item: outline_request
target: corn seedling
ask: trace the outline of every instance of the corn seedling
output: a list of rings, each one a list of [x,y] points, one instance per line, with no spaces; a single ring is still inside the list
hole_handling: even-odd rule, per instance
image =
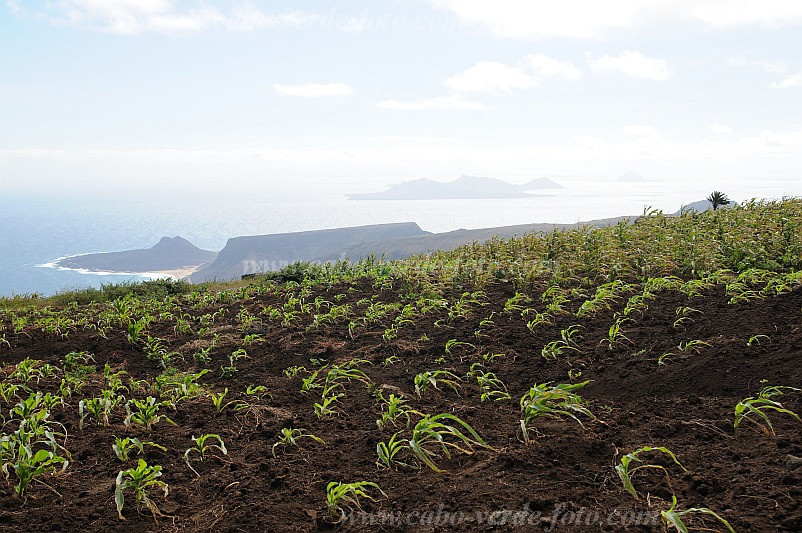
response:
[[[434,370],[417,374],[414,379],[415,392],[420,399],[430,385],[435,389],[440,390],[438,384],[444,384],[448,386],[458,394],[461,380],[458,376],[451,372],[444,370]]]
[[[702,514],[714,517],[725,526],[730,533],[735,533],[729,522],[709,508],[691,508],[684,510],[677,510],[678,502],[676,496],[672,496],[672,506],[667,510],[660,512],[662,522],[665,527],[673,526],[678,533],[688,533],[689,529],[682,519],[684,516],[692,513],[697,514]]]
[[[308,376],[302,379],[300,393],[307,393],[315,389],[321,388],[322,384],[317,381],[319,371],[314,371]]]
[[[673,328],[683,328],[686,323],[695,321],[690,317],[694,313],[702,313],[698,310],[690,307],[681,307],[675,310],[676,318],[673,324]]]
[[[318,418],[323,418],[329,416],[333,416],[338,414],[337,410],[330,407],[337,401],[338,401],[342,394],[337,394],[332,396],[323,396],[320,402],[313,405],[314,412]]]
[[[678,350],[682,353],[686,353],[692,350],[693,351],[698,354],[700,352],[701,346],[712,347],[709,343],[699,340],[690,340],[686,341],[681,341],[678,346]]]
[[[177,352],[170,352],[162,339],[155,337],[148,336],[145,342],[145,353],[149,360],[159,363],[165,369],[171,366],[176,355],[181,355]]]
[[[6,405],[10,405],[14,399],[18,397],[17,393],[21,388],[19,385],[5,382],[0,382],[0,397]]]
[[[615,323],[611,325],[608,331],[608,337],[600,342],[602,343],[607,342],[609,350],[613,350],[618,342],[623,339],[629,341],[631,340],[621,332],[621,325],[631,319],[618,317],[615,322]]]
[[[245,394],[253,397],[260,400],[264,399],[266,397],[273,397],[268,391],[267,387],[260,385],[252,386],[254,385],[248,385],[245,390]]]
[[[480,401],[483,402],[489,400],[493,400],[498,401],[511,399],[505,383],[497,377],[495,373],[482,370],[478,367],[483,367],[482,363],[473,363],[467,377],[476,379],[481,392]]]
[[[533,334],[535,334],[535,330],[538,326],[543,325],[553,325],[553,317],[547,313],[539,313],[535,312],[535,317],[526,324],[529,331]]]
[[[136,467],[120,471],[116,479],[115,500],[119,519],[125,520],[122,514],[124,503],[124,492],[129,489],[133,491],[137,509],[144,504],[151,512],[155,521],[157,516],[165,517],[156,504],[150,497],[149,492],[154,489],[161,489],[165,498],[168,494],[168,484],[158,479],[162,474],[162,466],[150,466],[143,459],[139,459]]]
[[[105,389],[110,391],[115,394],[117,394],[122,390],[128,392],[128,388],[122,383],[122,376],[126,375],[125,371],[112,372],[110,366],[107,362],[104,367],[103,374]]]
[[[246,403],[235,400],[225,401],[226,396],[227,396],[230,389],[226,388],[218,394],[212,393],[208,394],[217,412],[220,413],[229,406],[233,405],[235,410],[239,411],[248,407]]]
[[[581,414],[595,420],[599,420],[584,405],[584,400],[572,391],[579,389],[585,386],[590,381],[585,381],[577,384],[560,384],[552,387],[550,383],[536,384],[519,400],[523,416],[520,422],[524,440],[527,445],[530,441],[528,431],[533,421],[537,418],[543,416],[567,416],[578,422],[580,426],[585,427],[577,415]]]
[[[41,475],[54,472],[57,465],[61,465],[62,473],[68,465],[68,461],[64,457],[57,455],[54,451],[43,449],[33,452],[31,446],[20,443],[16,452],[16,456],[12,462],[7,462],[2,465],[2,470],[7,478],[9,475],[9,467],[12,469],[17,477],[17,482],[14,488],[16,495],[22,497],[30,485],[34,481],[42,482],[37,479]]]
[[[396,420],[403,418],[407,427],[410,423],[410,414],[420,414],[419,412],[405,407],[407,401],[402,398],[391,393],[389,398],[384,398],[380,391],[377,396],[383,401],[382,408],[381,418],[376,421],[379,429],[383,429],[389,422],[396,426]]]
[[[139,319],[141,320],[130,322],[128,324],[128,329],[127,338],[128,342],[132,345],[136,345],[138,343],[142,333],[147,325],[148,322],[144,319]]]
[[[801,389],[792,387],[782,386],[764,386],[757,397],[749,397],[738,402],[735,407],[735,415],[734,428],[735,432],[743,421],[749,421],[755,423],[766,435],[775,433],[767,412],[772,411],[789,415],[800,421],[799,415],[783,407],[781,403],[770,398],[783,395],[783,390],[800,391]],[[749,418],[753,415],[759,417],[763,422]]]
[[[451,339],[446,342],[445,349],[446,354],[452,355],[452,350],[459,347],[465,348],[469,347],[475,350],[476,346],[470,343],[459,341],[456,339]]]
[[[662,470],[665,475],[670,486],[670,477],[666,468],[661,465],[644,463],[639,456],[642,453],[655,452],[661,452],[669,456],[683,471],[687,471],[678,460],[674,453],[667,448],[663,447],[656,447],[644,446],[636,450],[621,457],[619,464],[615,466],[615,470],[622,482],[626,490],[632,495],[635,500],[640,500],[639,496],[632,483],[632,477],[637,471],[649,468]],[[635,463],[639,463],[639,466],[631,466]]]
[[[747,346],[751,347],[755,345],[762,346],[763,342],[770,343],[771,341],[770,336],[762,334],[758,334],[753,336],[749,338],[747,342]]]
[[[380,493],[383,497],[387,497],[376,483],[364,481],[351,483],[343,483],[333,481],[327,484],[327,508],[330,516],[339,518],[336,523],[342,522],[346,517],[346,511],[351,512],[355,510],[362,510],[360,503],[360,499],[366,499],[375,502],[379,500],[369,494],[367,490],[374,489]]]
[[[378,458],[376,463],[379,468],[385,468],[392,469],[398,466],[410,468],[412,466],[395,459],[399,453],[408,448],[408,442],[403,439],[397,439],[400,432],[396,432],[387,442],[379,442],[377,445],[377,452]]]
[[[283,372],[287,378],[292,379],[301,372],[306,372],[307,370],[302,366],[294,366],[286,368]]]
[[[146,431],[150,431],[153,425],[158,423],[163,419],[172,425],[176,425],[172,420],[165,415],[158,414],[158,412],[163,403],[157,403],[155,397],[149,396],[144,400],[132,399],[126,403],[126,409],[127,415],[124,421],[125,426],[129,426],[134,423],[143,425]]]
[[[205,434],[198,437],[192,436],[191,439],[195,444],[195,446],[187,449],[184,455],[184,460],[189,468],[199,477],[201,475],[190,465],[190,455],[193,453],[197,453],[202,461],[206,458],[208,453],[215,449],[224,455],[229,454],[221,437],[216,434]],[[210,440],[216,440],[218,444],[206,444]]]
[[[103,396],[89,399],[82,399],[79,403],[79,415],[80,417],[79,428],[83,429],[86,418],[90,416],[94,419],[96,423],[105,426],[109,426],[109,416],[115,407],[125,399],[121,396],[117,396],[109,391],[103,391]]]
[[[23,383],[27,383],[36,377],[37,384],[39,380],[38,368],[42,361],[30,359],[29,357],[16,364],[14,370],[8,375],[8,379],[13,380],[20,381]]]
[[[303,429],[293,428],[281,428],[281,436],[278,441],[272,447],[272,453],[273,457],[276,457],[276,447],[281,446],[299,446],[300,439],[307,438],[325,446],[325,442],[320,438],[312,434],[305,433]]]
[[[435,464],[434,460],[438,459],[440,452],[448,458],[452,457],[449,448],[469,455],[474,453],[474,447],[479,447],[491,449],[470,425],[453,415],[446,413],[435,415],[426,415],[417,423],[407,444],[410,450],[419,460],[434,471],[438,472],[445,472]],[[437,445],[435,451],[428,448],[432,444]]]
[[[197,365],[202,366],[208,365],[211,361],[211,351],[214,346],[210,345],[200,349],[193,355],[193,359]]]
[[[334,365],[327,373],[322,385],[323,389],[322,395],[325,396],[338,387],[344,387],[344,383],[350,383],[353,378],[359,381],[366,385],[370,385],[371,381],[366,374],[357,368],[352,368],[346,365],[340,366]]]
[[[543,347],[540,354],[545,358],[551,360],[555,359],[562,355],[564,351],[568,350],[579,351],[576,347],[568,345],[564,340],[557,340],[550,342]]]
[[[165,447],[150,441],[141,441],[137,438],[132,438],[128,437],[120,438],[115,436],[115,441],[112,445],[112,448],[115,454],[120,461],[127,461],[135,451],[140,454],[144,454],[144,446],[147,445],[161,450],[166,451]]]

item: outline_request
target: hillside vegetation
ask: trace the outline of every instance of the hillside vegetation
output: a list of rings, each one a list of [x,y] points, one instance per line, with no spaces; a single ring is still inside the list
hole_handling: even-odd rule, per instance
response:
[[[275,273],[225,286],[159,282],[62,295],[52,299],[20,298],[0,300],[0,464],[0,530],[315,531],[340,527],[349,531],[519,530],[576,531],[625,530],[800,531],[802,522],[802,330],[802,200],[788,199],[673,217],[656,212],[609,227],[585,227],[487,242],[389,263],[372,258],[355,263],[295,264]]]

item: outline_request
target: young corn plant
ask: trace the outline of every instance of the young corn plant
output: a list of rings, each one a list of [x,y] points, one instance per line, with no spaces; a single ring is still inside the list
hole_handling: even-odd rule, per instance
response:
[[[148,326],[148,321],[144,318],[137,321],[133,321],[128,323],[128,329],[127,338],[128,342],[132,345],[136,345],[139,341],[143,331]]]
[[[208,393],[218,414],[228,407],[233,405],[236,412],[249,407],[246,403],[235,400],[225,401],[226,396],[228,395],[229,389],[225,388],[221,393]]]
[[[415,392],[420,399],[430,385],[435,389],[440,390],[438,384],[444,384],[448,386],[458,394],[460,386],[461,379],[452,372],[444,370],[433,370],[417,374],[414,379]]]
[[[480,390],[480,402],[491,400],[499,401],[512,399],[507,391],[507,387],[505,383],[497,377],[495,373],[480,369],[484,366],[480,363],[473,363],[468,374],[468,378],[475,378]]]
[[[218,434],[205,434],[198,437],[192,436],[191,439],[195,444],[195,446],[187,449],[184,455],[184,460],[189,468],[200,478],[200,474],[190,465],[190,455],[194,453],[198,454],[201,461],[205,460],[205,459],[212,450],[216,450],[226,456],[228,453],[223,440]],[[217,444],[208,443],[206,442],[212,440],[216,440]]]
[[[395,457],[404,450],[409,449],[409,444],[407,440],[403,439],[397,439],[401,432],[397,432],[386,442],[379,442],[377,445],[377,452],[378,458],[376,463],[378,468],[384,468],[393,469],[397,467],[402,467],[413,468],[408,464],[400,461]]]
[[[615,470],[622,482],[626,490],[632,495],[635,500],[641,500],[632,483],[632,476],[638,471],[644,469],[657,469],[663,471],[670,486],[670,477],[668,471],[664,466],[656,464],[643,463],[639,455],[643,453],[656,452],[661,452],[669,456],[683,471],[687,471],[679,461],[674,453],[666,447],[656,447],[644,446],[621,457],[619,464],[615,466]],[[640,465],[632,467],[636,462]]]
[[[679,533],[689,533],[689,528],[683,521],[684,516],[690,514],[701,514],[711,516],[724,525],[729,533],[735,533],[731,525],[721,516],[708,508],[691,508],[684,510],[677,509],[678,502],[676,496],[672,496],[672,505],[668,510],[660,511],[661,520],[665,528],[672,527]]]
[[[584,400],[577,394],[572,392],[585,386],[590,381],[586,381],[576,384],[560,384],[552,387],[550,383],[536,384],[520,399],[522,415],[520,422],[525,444],[530,443],[529,430],[534,420],[543,416],[555,417],[564,416],[570,417],[584,427],[578,415],[583,415],[600,422],[598,418],[586,408]]]
[[[622,340],[631,341],[621,330],[622,323],[623,324],[631,319],[620,317],[616,319],[615,323],[610,326],[607,338],[602,340],[600,344],[607,342],[609,350],[614,350],[616,345]]]
[[[469,455],[474,453],[475,446],[492,450],[471,426],[457,417],[447,413],[435,415],[426,415],[419,421],[413,429],[412,435],[407,442],[407,446],[414,455],[424,464],[436,472],[440,473],[445,471],[438,467],[434,461],[438,459],[442,453],[447,459],[451,457],[450,448]]]
[[[695,322],[691,316],[695,313],[699,314],[703,313],[696,309],[686,306],[677,308],[675,312],[676,318],[673,324],[674,329],[684,328],[687,323]]]
[[[125,491],[129,490],[133,491],[137,509],[143,505],[152,513],[154,520],[158,517],[167,517],[159,509],[155,502],[150,498],[150,490],[161,489],[165,498],[168,494],[168,484],[158,479],[162,476],[162,467],[158,465],[150,466],[143,459],[139,459],[137,466],[120,471],[116,479],[115,499],[119,520],[125,520],[122,514],[124,503]]]
[[[151,441],[141,441],[137,438],[126,437],[122,438],[115,436],[114,435],[115,441],[112,445],[112,449],[119,460],[123,462],[127,461],[133,454],[135,452],[139,453],[140,455],[144,453],[144,446],[150,446],[166,452],[167,448]]]
[[[747,342],[747,346],[750,347],[757,345],[758,346],[762,346],[764,342],[767,343],[771,343],[771,340],[769,336],[764,334],[759,334],[753,336],[749,338]]]
[[[336,415],[340,412],[332,408],[332,405],[340,399],[344,394],[335,394],[328,396],[322,396],[320,402],[316,402],[313,406],[314,412],[318,418],[322,418]]]
[[[680,354],[687,354],[692,351],[699,354],[702,346],[712,347],[709,343],[699,340],[690,340],[686,341],[681,341],[677,347],[678,353]],[[665,360],[673,356],[677,356],[679,354],[672,352],[667,352],[658,357],[658,365],[664,365],[666,364]]]
[[[304,438],[310,439],[324,446],[325,442],[320,438],[312,434],[306,433],[303,429],[295,428],[281,428],[281,436],[278,441],[273,445],[271,450],[274,458],[276,457],[276,448],[280,446],[284,447],[289,446],[299,446],[299,441]]]
[[[470,343],[457,340],[458,339],[451,339],[446,342],[445,349],[445,353],[449,355],[453,355],[451,351],[457,348],[471,348],[475,350],[476,346]]]
[[[9,469],[13,469],[14,473],[17,477],[17,482],[14,489],[17,496],[22,498],[33,480],[45,484],[37,478],[45,474],[55,472],[57,465],[61,465],[62,472],[68,467],[68,460],[51,450],[41,449],[34,452],[31,446],[27,446],[20,443],[13,460],[3,463],[2,470],[5,475],[9,477]]]
[[[344,483],[333,481],[328,483],[327,488],[327,507],[329,514],[332,518],[339,517],[336,523],[339,523],[346,519],[347,512],[362,511],[360,500],[365,499],[375,502],[379,499],[371,495],[368,491],[373,488],[386,498],[387,496],[376,483],[365,481],[350,483]]]
[[[579,351],[576,345],[576,341],[574,338],[576,335],[580,326],[572,325],[565,329],[561,330],[561,339],[546,344],[541,351],[541,354],[544,358],[552,360],[558,358],[565,350]]]
[[[389,422],[395,426],[398,419],[403,419],[407,428],[410,423],[410,415],[413,414],[423,415],[415,410],[407,408],[405,405],[408,401],[392,393],[386,399],[382,394],[380,390],[377,394],[378,398],[383,402],[381,406],[382,411],[380,419],[376,421],[377,425],[380,430],[385,428]]]
[[[21,388],[19,385],[5,382],[0,382],[0,397],[6,405],[10,405],[18,397],[19,399],[18,392]]]
[[[783,407],[781,403],[771,398],[783,395],[783,390],[788,390],[798,392],[802,389],[792,387],[782,386],[764,386],[757,397],[749,397],[738,402],[735,407],[735,414],[734,429],[736,432],[743,421],[748,421],[757,425],[765,435],[775,435],[775,431],[767,413],[770,411],[789,415],[800,421],[800,416],[796,413]],[[758,418],[760,420],[755,420],[753,416]],[[765,384],[765,380],[760,382]]]
[[[130,427],[132,423],[143,425],[146,431],[150,431],[154,425],[164,420],[173,425],[177,425],[172,420],[165,415],[159,414],[159,411],[163,403],[157,403],[155,397],[149,396],[145,400],[131,399],[126,404],[126,409],[127,415],[124,421],[125,425]]]
[[[82,399],[79,403],[79,415],[80,417],[79,428],[83,429],[86,418],[90,417],[98,424],[105,426],[109,426],[109,417],[115,407],[125,399],[121,396],[118,396],[108,390],[104,390],[102,397],[98,397],[89,399]]]

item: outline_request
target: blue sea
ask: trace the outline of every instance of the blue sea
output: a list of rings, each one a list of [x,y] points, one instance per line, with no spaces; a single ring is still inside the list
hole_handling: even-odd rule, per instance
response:
[[[50,295],[60,291],[144,278],[131,274],[95,274],[54,268],[53,262],[60,258],[79,254],[152,247],[163,236],[182,236],[203,249],[220,250],[231,237],[397,222],[417,222],[422,229],[433,232],[534,223],[570,223],[617,216],[642,214],[647,206],[673,213],[685,204],[705,198],[712,189],[710,182],[699,180],[627,183],[601,180],[557,179],[566,189],[541,191],[540,195],[528,198],[497,200],[362,201],[350,201],[335,187],[300,188],[281,192],[250,190],[238,195],[197,194],[109,195],[77,194],[73,196],[12,193],[5,201],[0,217],[0,296],[31,294]],[[728,180],[716,188],[725,191],[732,200],[802,196],[802,184],[795,180],[766,180]]]

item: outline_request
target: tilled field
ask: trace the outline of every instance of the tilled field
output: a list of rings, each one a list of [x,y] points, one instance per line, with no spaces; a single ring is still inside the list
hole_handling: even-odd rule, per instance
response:
[[[735,405],[769,386],[802,387],[802,290],[733,299],[720,284],[692,293],[669,286],[649,290],[637,283],[612,286],[610,299],[601,298],[597,287],[551,294],[543,288],[519,294],[510,283],[494,282],[477,292],[455,287],[434,295],[411,294],[403,284],[376,286],[367,279],[331,287],[246,289],[214,297],[175,298],[158,305],[133,300],[30,314],[26,324],[6,313],[1,348],[5,447],[25,416],[17,405],[35,392],[51,393],[46,419],[68,467],[36,476],[22,496],[15,494],[19,476],[9,461],[0,487],[0,529],[11,531],[309,531],[338,529],[360,531],[663,531],[660,512],[669,510],[676,496],[676,510],[710,508],[739,532],[797,532],[802,528],[802,424],[789,413],[764,411],[774,428],[754,412],[734,431]],[[545,413],[523,421],[521,399],[535,384],[582,384],[572,391],[585,401],[566,408],[575,417]],[[137,466],[139,458],[161,469],[168,493],[153,485],[147,493],[159,513],[137,504],[131,486],[126,489],[121,521],[114,502],[117,473]],[[409,447],[417,423],[437,414],[449,414],[470,425],[480,440],[451,418],[440,419],[474,441],[466,444],[447,434],[449,457],[433,438],[423,442],[423,452],[437,472]],[[633,466],[654,465],[631,474],[637,499],[627,491],[615,469],[624,455],[646,446],[664,447],[674,453],[681,467],[664,451],[641,452]],[[328,483],[372,482],[358,502],[335,501],[327,508]],[[691,513],[680,516],[690,528],[725,531],[724,524],[709,514]],[[389,468],[377,465],[377,445],[396,435],[402,445]],[[122,462],[113,449],[115,437],[151,442]],[[218,434],[228,453],[216,448],[186,454],[196,436]],[[783,388],[784,395],[771,397],[792,412],[802,412],[802,392]],[[146,398],[154,398],[164,419],[141,423]],[[395,418],[386,400],[403,399]],[[109,401],[107,424],[101,413],[103,393]],[[278,445],[284,430],[298,441]],[[150,316],[139,333],[132,325]]]

